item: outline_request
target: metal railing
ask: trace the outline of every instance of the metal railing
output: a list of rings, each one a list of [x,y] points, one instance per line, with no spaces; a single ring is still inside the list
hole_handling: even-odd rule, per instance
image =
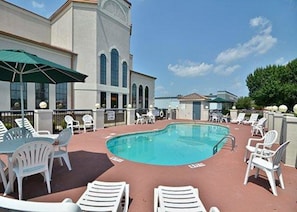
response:
[[[0,120],[3,122],[7,129],[14,128],[12,127],[17,127],[17,125],[14,120],[22,117],[21,112],[21,110],[11,110],[9,111],[0,111]],[[33,125],[34,127],[34,110],[24,110],[24,114],[25,116]]]
[[[232,148],[231,151],[233,151],[235,147],[235,138],[234,136],[230,134],[231,135],[224,136],[213,148],[213,155],[216,154],[218,149],[218,145],[226,139],[231,139],[232,144]]]

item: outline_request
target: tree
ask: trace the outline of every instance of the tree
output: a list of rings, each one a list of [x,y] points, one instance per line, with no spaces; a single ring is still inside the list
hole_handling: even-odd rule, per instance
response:
[[[251,109],[252,107],[252,99],[249,97],[239,97],[236,103],[236,108],[239,109]]]
[[[285,104],[290,110],[297,102],[297,59],[296,59],[283,66],[270,65],[265,68],[258,68],[251,74],[247,76],[246,83],[249,90],[249,96],[254,100],[256,105],[261,106],[278,105]]]

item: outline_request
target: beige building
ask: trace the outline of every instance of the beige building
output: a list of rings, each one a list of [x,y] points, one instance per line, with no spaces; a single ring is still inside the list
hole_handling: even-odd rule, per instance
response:
[[[41,101],[47,101],[49,109],[68,108],[81,109],[94,108],[96,103],[100,103],[101,107],[110,108],[125,108],[130,102],[132,105],[132,86],[136,86],[136,107],[153,104],[154,98],[154,89],[155,77],[139,74],[134,75],[130,73],[133,68],[133,57],[130,51],[130,40],[132,32],[131,13],[131,3],[125,0],[69,0],[64,4],[49,18],[45,18],[7,2],[0,0],[0,49],[21,49],[88,75],[85,83],[66,83],[53,85],[34,83],[27,83],[25,87],[25,108],[30,110],[38,108]],[[17,109],[20,93],[16,83],[0,82],[0,91],[5,101],[1,101],[0,110]]]

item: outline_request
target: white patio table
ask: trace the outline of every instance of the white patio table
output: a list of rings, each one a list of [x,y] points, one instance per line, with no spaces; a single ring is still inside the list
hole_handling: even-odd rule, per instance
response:
[[[20,139],[8,140],[0,142],[0,154],[6,154],[8,157],[8,169],[9,181],[6,189],[4,193],[4,195],[8,194],[12,192],[13,192],[13,181],[12,163],[11,165],[9,161],[9,157],[13,154],[15,150],[24,144],[29,142],[41,140],[43,141],[47,141],[53,144],[55,140],[51,138],[43,137],[34,137],[30,138],[24,138]]]

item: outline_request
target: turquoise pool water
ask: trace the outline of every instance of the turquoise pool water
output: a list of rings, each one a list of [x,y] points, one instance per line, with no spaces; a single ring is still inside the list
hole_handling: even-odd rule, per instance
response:
[[[107,147],[111,153],[121,158],[128,160],[147,164],[172,166],[196,163],[204,160],[213,156],[213,147],[225,136],[229,134],[229,129],[226,127],[216,125],[200,124],[171,124],[164,128],[166,129],[142,133],[137,133],[115,137],[107,141]],[[226,139],[218,146],[218,151],[220,150],[226,141]]]

